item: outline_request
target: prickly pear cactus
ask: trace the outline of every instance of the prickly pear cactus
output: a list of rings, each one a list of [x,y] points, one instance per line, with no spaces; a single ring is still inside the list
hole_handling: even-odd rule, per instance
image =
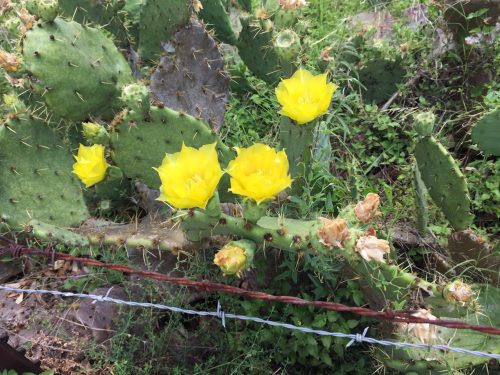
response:
[[[72,166],[73,160],[69,151],[56,134],[41,121],[24,114],[19,114],[8,120],[5,125],[0,125],[3,135],[0,139],[0,214],[12,227],[19,227],[33,218],[47,223],[64,227],[78,225],[88,217],[88,212],[83,200],[83,196],[80,183],[72,173]]]
[[[466,181],[459,167],[454,159],[442,145],[432,137],[424,137],[416,143],[415,154],[421,176],[430,195],[435,203],[443,212],[453,227],[457,230],[462,230],[467,228],[472,223],[473,217],[470,211],[470,199]]]
[[[179,152],[183,143],[189,146],[196,147],[211,143],[218,142],[219,156],[222,165],[227,165],[232,156],[232,152],[220,142],[218,138],[205,123],[196,119],[191,116],[180,113],[167,108],[160,108],[152,106],[148,116],[133,111],[118,115],[120,123],[116,126],[111,134],[111,143],[113,147],[113,158],[117,166],[121,168],[123,172],[127,177],[139,179],[152,188],[157,188],[161,185],[158,173],[152,168],[160,165],[166,153],[172,153]]]
[[[500,156],[500,109],[496,109],[482,117],[472,130],[472,141],[477,144],[480,149],[487,154],[490,154],[496,156]]]
[[[428,228],[428,215],[427,194],[427,190],[423,181],[422,182],[421,174],[419,170],[417,165],[414,165],[413,171],[414,175],[413,185],[415,190],[415,203],[417,210],[417,226],[418,230],[421,235],[425,235]]]
[[[237,38],[232,28],[230,18],[221,0],[202,0],[201,3],[203,7],[198,14],[201,19],[206,23],[209,28],[214,27],[216,37],[221,41],[225,43],[235,45]]]
[[[224,69],[224,61],[219,51],[216,43],[213,39],[199,22],[192,20],[189,25],[180,29],[166,47],[167,54],[161,58],[158,67],[151,77],[151,83],[150,88],[154,98],[160,101],[166,106],[177,111],[181,111],[202,119],[211,125],[217,131],[223,123],[228,98],[229,84],[229,78]]]
[[[131,43],[134,47],[138,44],[139,36],[140,10],[145,0],[125,0],[125,3],[122,9],[124,21],[127,26],[127,30],[128,38]]]
[[[174,34],[177,28],[188,23],[192,8],[191,0],[144,0],[140,10],[139,33],[139,54],[143,60],[151,60],[156,56],[161,54],[162,50],[161,42],[168,41]]]
[[[449,351],[427,350],[409,348],[405,349],[381,350],[382,354],[377,356],[389,367],[407,373],[413,371],[419,374],[449,373],[450,369],[458,370],[485,363],[486,359],[481,357]],[[424,331],[422,335],[433,339],[424,341],[431,344],[442,344],[472,350],[494,353],[498,353],[500,348],[500,337],[495,335],[486,335],[476,331],[441,327],[436,327],[435,331],[426,335]],[[472,288],[476,297],[476,308],[463,315],[463,321],[472,324],[483,324],[498,327],[500,323],[498,319],[500,312],[500,290],[487,285],[473,285]],[[397,332],[401,341],[414,341],[418,343],[423,343],[411,335],[405,333]],[[446,314],[439,314],[433,311],[438,318],[448,319]],[[422,330],[434,330],[433,325],[428,328],[422,326]]]
[[[124,5],[124,1],[108,0],[59,0],[59,7],[61,14],[65,17],[82,24],[86,24],[90,23],[92,25],[101,26],[115,36],[117,40],[122,41],[122,42],[127,40],[127,30],[121,17],[119,12]]]
[[[288,117],[282,116],[280,120],[280,125],[279,129],[280,141],[281,146],[285,149],[290,165],[289,170],[291,175],[294,180],[292,187],[293,193],[300,193],[300,192],[304,182],[303,178],[310,165],[313,150],[312,150],[311,146],[314,142],[314,131],[310,128],[315,126],[312,123],[304,126],[299,126],[291,121]]]
[[[389,99],[397,90],[397,86],[403,82],[405,73],[401,65],[401,59],[399,58],[394,61],[387,60],[382,58],[378,58],[368,62],[366,64],[359,72],[359,81],[364,87],[360,88],[363,98],[366,103],[381,103]]]
[[[296,67],[297,60],[301,50],[300,41],[297,35],[292,30],[285,30],[279,33],[273,32],[273,27],[269,20],[261,20],[248,17],[246,18],[241,18],[242,27],[237,44],[240,56],[247,66],[256,76],[265,81],[273,84],[277,82],[283,77],[288,77],[292,75]]]
[[[448,239],[448,251],[453,262],[458,265],[464,264],[465,270],[476,269],[482,278],[490,279],[494,283],[498,284],[500,280],[500,252],[493,249],[485,239],[470,230],[465,230],[452,233]],[[471,275],[476,277],[479,275]],[[471,268],[471,265],[476,266]]]
[[[113,108],[119,106],[120,87],[132,81],[131,71],[126,61],[113,43],[102,31],[81,25],[75,22],[56,18],[52,23],[40,23],[27,33],[23,42],[23,55],[27,70],[33,75],[32,84],[36,90],[41,93],[46,104],[54,113],[68,120],[80,121],[92,116],[111,117],[113,113]]]
[[[50,22],[54,20],[57,16],[59,12],[59,7],[58,0],[32,0],[33,5],[32,6],[34,11],[34,15],[36,15],[42,19],[42,20]]]

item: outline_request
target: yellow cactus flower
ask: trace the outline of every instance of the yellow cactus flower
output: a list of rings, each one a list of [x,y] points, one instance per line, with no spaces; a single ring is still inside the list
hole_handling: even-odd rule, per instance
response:
[[[108,166],[104,157],[105,148],[103,145],[97,144],[90,146],[85,146],[80,144],[77,156],[74,156],[77,162],[73,164],[73,173],[75,173],[85,185],[88,188],[102,181],[105,177]]]
[[[305,124],[326,113],[328,109],[333,94],[338,87],[332,83],[327,83],[327,73],[314,76],[308,71],[301,68],[294,73],[291,78],[282,80],[275,89],[275,93],[278,101],[282,107],[280,113],[294,120],[299,124]]]
[[[230,191],[241,196],[255,200],[259,204],[264,201],[273,199],[279,193],[283,190],[291,186],[292,179],[288,173],[289,165],[285,151],[277,151],[267,145],[261,144],[255,144],[247,148],[235,148],[238,154],[236,158],[229,163],[227,171],[231,177],[230,181],[231,185]]]
[[[160,193],[158,200],[166,202],[179,209],[190,208],[200,208],[205,209],[209,200],[214,194],[220,179],[223,174],[218,160],[216,148],[216,143],[201,146],[199,149],[187,146],[183,144],[180,152],[172,154],[166,154],[161,164],[158,168],[154,168],[158,173],[161,180]]]

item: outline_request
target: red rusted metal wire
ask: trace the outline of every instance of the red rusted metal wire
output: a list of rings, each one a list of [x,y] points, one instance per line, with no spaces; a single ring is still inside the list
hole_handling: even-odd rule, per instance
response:
[[[460,321],[439,319],[433,320],[415,317],[411,315],[412,311],[391,310],[377,311],[362,307],[353,307],[337,303],[324,301],[310,301],[291,296],[273,295],[261,292],[248,290],[224,284],[207,281],[195,281],[180,277],[175,277],[159,273],[137,270],[124,265],[106,263],[92,259],[87,258],[75,257],[67,254],[55,252],[51,247],[44,250],[36,249],[18,245],[12,245],[0,248],[0,253],[11,252],[14,256],[33,255],[40,255],[52,258],[52,260],[59,260],[76,261],[88,266],[99,267],[156,280],[173,283],[179,285],[196,288],[208,292],[219,292],[242,295],[243,296],[268,301],[272,301],[304,306],[312,306],[328,310],[343,312],[348,312],[359,315],[387,321],[402,323],[426,323],[450,328],[475,330],[483,333],[495,335],[500,335],[500,328],[483,325],[468,324]]]

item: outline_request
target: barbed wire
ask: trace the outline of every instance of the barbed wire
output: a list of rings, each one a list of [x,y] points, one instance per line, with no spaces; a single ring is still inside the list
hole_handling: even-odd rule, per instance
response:
[[[153,272],[137,270],[124,265],[107,263],[87,258],[75,257],[68,254],[55,252],[54,247],[48,247],[44,250],[36,249],[21,245],[12,245],[0,248],[0,254],[10,252],[13,256],[18,257],[25,255],[39,255],[48,257],[53,261],[58,260],[75,261],[88,266],[99,267],[147,278],[171,283],[182,286],[193,287],[206,292],[220,292],[240,295],[256,299],[279,302],[304,306],[312,306],[327,310],[352,313],[381,320],[400,323],[423,323],[458,329],[469,329],[488,334],[500,335],[500,328],[484,325],[470,324],[455,320],[441,319],[432,320],[410,315],[417,311],[407,310],[391,310],[377,311],[364,307],[354,307],[332,302],[322,301],[311,301],[291,296],[273,295],[262,292],[248,290],[224,284],[207,281],[197,281]]]
[[[222,309],[220,302],[218,302],[216,311],[204,311],[188,309],[160,304],[145,302],[128,301],[109,297],[112,287],[103,295],[87,294],[40,289],[24,289],[11,287],[4,285],[0,285],[0,290],[19,293],[38,294],[45,294],[64,297],[71,297],[89,299],[100,302],[107,302],[134,307],[153,308],[192,315],[216,317],[220,319],[223,327],[226,328],[226,319],[232,319],[246,321],[308,333],[326,336],[349,339],[346,347],[350,347],[353,343],[367,343],[385,346],[392,346],[402,348],[406,348],[429,349],[443,351],[451,351],[462,354],[466,354],[500,360],[500,354],[489,353],[445,345],[438,345],[413,343],[384,340],[377,339],[366,336],[369,327],[366,327],[362,333],[351,334],[339,332],[333,332],[298,326],[286,323],[268,320],[256,317],[229,313],[225,313]]]

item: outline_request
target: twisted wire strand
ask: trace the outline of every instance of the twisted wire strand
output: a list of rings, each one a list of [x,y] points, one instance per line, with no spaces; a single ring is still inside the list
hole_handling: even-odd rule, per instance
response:
[[[136,307],[149,308],[153,308],[192,315],[216,317],[220,319],[224,329],[226,325],[226,319],[232,319],[251,322],[319,335],[350,339],[346,347],[350,347],[354,343],[367,343],[385,346],[393,346],[403,348],[413,348],[445,351],[451,351],[462,354],[466,354],[500,360],[500,354],[489,353],[445,345],[436,345],[380,340],[366,336],[369,327],[366,327],[362,333],[351,334],[318,330],[306,327],[301,327],[286,323],[268,320],[256,317],[229,313],[225,313],[218,302],[216,311],[204,311],[188,309],[160,304],[144,302],[129,301],[108,297],[112,287],[107,291],[106,295],[99,295],[68,292],[63,292],[55,290],[14,288],[0,284],[0,290],[12,292],[34,294],[45,294],[64,297],[73,297],[85,299],[90,299],[100,302],[110,302],[115,304]]]
[[[494,335],[500,335],[500,328],[484,325],[470,324],[455,320],[443,319],[431,320],[410,315],[413,311],[389,310],[377,311],[364,307],[355,307],[337,303],[324,301],[309,301],[298,297],[278,295],[273,295],[262,292],[248,290],[224,284],[207,281],[195,281],[180,277],[171,276],[154,272],[144,271],[134,269],[125,265],[106,263],[92,259],[72,256],[68,254],[55,252],[52,246],[46,250],[41,250],[18,245],[12,245],[6,247],[0,248],[0,253],[11,252],[14,256],[33,255],[41,255],[56,260],[76,261],[88,266],[99,267],[135,275],[142,277],[172,283],[183,286],[193,287],[206,292],[219,292],[242,295],[246,297],[269,301],[279,302],[304,306],[312,306],[323,309],[341,312],[348,312],[376,319],[400,323],[424,323],[458,329],[468,329]]]

